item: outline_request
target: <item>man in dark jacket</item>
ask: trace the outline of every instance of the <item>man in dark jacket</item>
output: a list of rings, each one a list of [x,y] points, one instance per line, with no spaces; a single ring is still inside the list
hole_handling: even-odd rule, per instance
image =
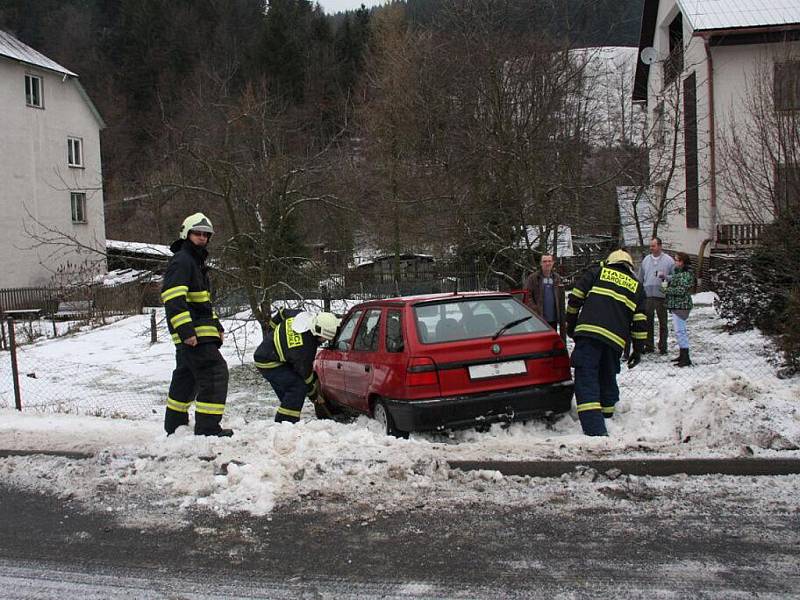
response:
[[[591,436],[607,436],[605,418],[613,417],[615,405],[620,398],[616,378],[620,368],[620,357],[630,336],[633,342],[633,352],[628,361],[628,368],[633,368],[640,362],[643,345],[646,338],[645,294],[640,282],[633,273],[633,261],[627,252],[618,250],[611,253],[605,263],[587,270],[570,292],[567,310],[567,333],[576,341],[571,360],[574,369],[575,391],[578,413],[584,434]]]
[[[553,270],[554,264],[553,255],[543,254],[540,260],[541,268],[527,277],[524,287],[527,292],[527,302],[532,309],[547,322],[551,327],[557,331],[564,309],[564,294],[560,275]]]
[[[319,402],[319,383],[313,366],[317,350],[321,342],[335,337],[340,321],[333,313],[323,312],[312,316],[299,310],[281,309],[270,320],[268,332],[254,354],[255,364],[261,374],[270,384],[278,397],[280,405],[276,412],[275,421],[295,423],[299,421],[303,404],[306,396],[313,401]]]
[[[163,281],[161,299],[164,304],[169,331],[176,346],[176,368],[173,372],[167,403],[164,428],[169,436],[180,426],[188,424],[188,408],[195,401],[195,435],[228,437],[233,434],[232,430],[220,428],[220,424],[225,408],[229,376],[227,365],[219,350],[223,340],[223,328],[213,308],[209,280],[205,262],[208,255],[207,246],[214,229],[209,219],[201,213],[196,213],[184,219],[178,239],[170,247],[174,255],[168,265]]]

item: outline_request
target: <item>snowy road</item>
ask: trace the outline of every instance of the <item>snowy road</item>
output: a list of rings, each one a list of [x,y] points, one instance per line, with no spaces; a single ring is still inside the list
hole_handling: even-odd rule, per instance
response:
[[[640,487],[619,498],[618,510],[582,509],[566,497],[560,511],[531,502],[529,506],[512,508],[480,503],[450,510],[417,506],[401,512],[363,517],[357,502],[315,512],[314,500],[306,500],[287,510],[279,506],[271,516],[194,514],[190,522],[175,530],[129,528],[119,525],[108,513],[86,513],[69,501],[0,488],[0,498],[5,514],[15,516],[0,522],[0,581],[4,598],[275,598],[687,598],[800,597],[800,513],[787,505],[756,502],[748,484],[739,492],[733,487],[722,496],[710,487],[707,494],[687,495],[682,511],[664,511],[655,495],[681,492],[679,480],[668,489]]]

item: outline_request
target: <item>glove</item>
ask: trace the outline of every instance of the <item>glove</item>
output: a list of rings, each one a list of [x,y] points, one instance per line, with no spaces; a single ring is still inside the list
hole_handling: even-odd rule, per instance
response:
[[[627,363],[628,369],[632,369],[636,367],[641,361],[641,355],[639,351],[634,350],[631,354],[629,358]]]
[[[334,417],[328,405],[326,400],[321,392],[317,392],[311,399],[314,405],[315,409],[315,413],[318,418],[327,419],[333,419]]]
[[[575,329],[576,325],[576,321],[568,318],[566,324],[566,328],[567,336],[571,339],[575,338],[574,337]]]

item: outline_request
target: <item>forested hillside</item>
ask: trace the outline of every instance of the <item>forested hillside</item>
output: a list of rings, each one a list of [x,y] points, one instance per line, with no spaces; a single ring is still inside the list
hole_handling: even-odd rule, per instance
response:
[[[607,136],[609,149],[592,148],[599,117],[584,67],[586,57],[571,50],[593,44],[636,45],[642,0],[619,2],[608,0],[412,0],[330,16],[306,0],[0,0],[0,26],[78,74],[108,125],[102,136],[107,231],[110,238],[166,243],[174,239],[178,224],[189,211],[208,210],[221,233],[215,242],[222,261],[252,283],[251,303],[294,268],[316,243],[348,256],[356,239],[366,236],[375,247],[390,253],[425,250],[456,253],[462,259],[515,279],[536,241],[528,238],[526,226],[537,225],[549,231],[559,223],[571,223],[574,229],[612,230],[614,216],[601,208],[616,184],[638,177],[627,170],[637,154],[627,136]],[[619,81],[620,106],[628,105],[627,81]]]

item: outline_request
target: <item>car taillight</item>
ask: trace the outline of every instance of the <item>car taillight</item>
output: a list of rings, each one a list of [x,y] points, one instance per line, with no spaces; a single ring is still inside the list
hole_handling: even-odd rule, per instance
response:
[[[570,362],[569,355],[562,340],[560,338],[553,343],[552,350],[553,355],[552,358],[552,368],[555,370],[570,369]]]
[[[438,375],[434,361],[430,358],[424,357],[413,357],[409,359],[407,368],[406,381],[406,386],[425,386],[438,384]]]

